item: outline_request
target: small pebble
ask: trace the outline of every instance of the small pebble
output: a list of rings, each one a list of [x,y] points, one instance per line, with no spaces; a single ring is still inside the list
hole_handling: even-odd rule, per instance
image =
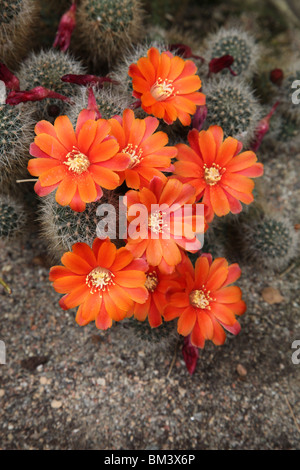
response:
[[[247,371],[245,367],[243,365],[239,364],[238,364],[236,370],[237,372],[241,377],[245,377],[247,375]]]
[[[51,407],[54,409],[58,409],[62,406],[62,402],[61,401],[53,400],[51,403]]]

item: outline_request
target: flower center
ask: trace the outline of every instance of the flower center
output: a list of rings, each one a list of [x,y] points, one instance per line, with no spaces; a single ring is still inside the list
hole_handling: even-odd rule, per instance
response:
[[[158,284],[158,281],[157,274],[154,272],[147,274],[145,285],[145,287],[149,290],[147,291],[154,292]]]
[[[79,175],[84,172],[89,168],[90,164],[90,162],[87,156],[79,151],[75,146],[73,146],[73,150],[68,153],[66,157],[66,161],[62,162],[68,166],[69,170]]]
[[[155,233],[162,233],[164,229],[164,228],[168,227],[168,224],[164,222],[164,217],[166,214],[166,212],[158,211],[154,211],[148,218],[148,225],[151,231]]]
[[[163,101],[170,97],[174,92],[173,81],[167,79],[163,80],[160,78],[158,78],[154,85],[151,87],[150,91],[153,97],[158,101]]]
[[[200,290],[195,290],[191,292],[189,297],[191,305],[197,308],[210,310],[211,309],[210,305],[210,301],[215,300],[209,295],[211,291],[206,291],[205,287],[203,286],[204,287]]]
[[[223,169],[218,165],[214,163],[213,164],[210,168],[207,168],[206,164],[204,164],[204,177],[205,181],[208,185],[213,186],[219,181],[220,181],[225,170],[226,169]]]
[[[133,146],[133,144],[128,144],[126,148],[122,150],[122,153],[126,153],[130,155],[131,161],[131,162],[128,167],[128,168],[132,168],[137,165],[141,161],[142,157],[142,153],[143,153],[141,149],[138,150],[138,146],[137,145]]]
[[[98,267],[94,269],[86,276],[86,283],[90,289],[90,293],[93,294],[97,292],[108,290],[109,286],[115,283],[113,281],[114,274],[109,271],[108,269],[100,267]]]

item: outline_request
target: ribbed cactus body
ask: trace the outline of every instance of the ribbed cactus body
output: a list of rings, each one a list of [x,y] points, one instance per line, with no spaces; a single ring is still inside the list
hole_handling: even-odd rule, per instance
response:
[[[4,195],[0,195],[0,239],[8,239],[13,238],[21,234],[25,226],[26,220],[26,216],[24,212],[24,207],[20,203],[9,197]]]
[[[243,78],[251,78],[256,70],[256,64],[259,57],[259,50],[253,37],[248,33],[237,28],[232,28],[228,29],[222,28],[215,34],[211,34],[207,40],[205,55],[208,62],[214,58],[219,58],[225,55],[231,55],[234,60],[231,69],[235,74]],[[228,69],[225,69],[219,73],[225,75],[231,74]]]
[[[226,137],[231,136],[240,140],[246,145],[250,142],[253,137],[255,130],[261,116],[261,107],[251,90],[245,83],[227,78],[219,80],[215,80],[202,88],[206,96],[206,103],[208,111],[206,122],[207,126],[212,125],[218,125],[222,127]]]
[[[60,94],[71,97],[78,92],[77,88],[73,85],[61,81],[61,77],[67,74],[83,74],[85,70],[79,61],[72,58],[69,54],[54,50],[50,50],[31,54],[23,63],[18,73],[22,90],[28,90],[38,86],[42,86]],[[55,99],[46,99],[29,105],[34,108],[37,120],[45,119],[52,121],[59,115],[64,114],[68,108],[65,102]]]
[[[22,104],[16,106],[12,106],[4,104],[0,104],[0,187],[7,185],[14,184],[18,177],[27,176],[27,164],[29,156],[28,148],[33,137],[33,130],[34,122],[31,117],[32,113]]]
[[[91,61],[95,64],[98,60],[107,61],[111,63],[115,61],[127,47],[141,39],[142,33],[142,9],[138,0],[82,0],[78,8],[77,19],[77,31],[83,46],[86,49]]]

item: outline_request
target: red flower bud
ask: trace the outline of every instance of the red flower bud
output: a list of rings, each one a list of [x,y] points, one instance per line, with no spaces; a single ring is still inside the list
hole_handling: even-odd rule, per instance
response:
[[[192,120],[192,128],[194,128],[198,130],[199,131],[201,131],[207,116],[207,111],[208,113],[207,106],[205,105],[199,105],[201,106],[197,106],[196,112],[193,117]]]
[[[60,21],[54,43],[53,42],[53,47],[58,47],[61,51],[65,52],[69,48],[70,44],[71,38],[72,33],[76,25],[76,5],[74,2],[66,13],[64,13]]]
[[[259,122],[255,132],[256,137],[255,138],[255,139],[251,145],[251,149],[255,152],[258,150],[266,133],[269,131],[269,127],[270,120],[275,111],[279,104],[279,102],[276,102],[273,106],[270,112]]]
[[[234,62],[234,58],[230,55],[228,54],[218,58],[213,58],[209,63],[209,74],[214,73],[214,74],[218,73],[223,70],[223,69],[228,68],[231,74],[235,76],[237,75],[231,68],[231,66]]]
[[[100,77],[93,75],[85,74],[87,75],[73,74],[67,74],[62,77],[61,79],[64,83],[65,82],[71,83],[83,86],[98,86],[99,88],[103,87],[103,83],[106,82],[117,84],[118,82],[109,78],[110,77]]]
[[[195,371],[199,354],[199,350],[197,347],[193,346],[190,339],[190,335],[184,338],[184,344],[182,348],[182,352],[185,363],[189,373],[192,375]]]
[[[6,104],[12,105],[16,105],[23,102],[34,101],[38,101],[42,100],[46,98],[52,98],[57,99],[68,102],[72,101],[67,97],[40,86],[39,86],[27,91],[11,91],[8,95],[6,100]]]
[[[277,86],[281,86],[284,76],[283,70],[278,68],[277,69],[273,69],[270,73],[270,78],[271,82],[277,85]]]
[[[7,68],[5,64],[1,63],[0,64],[0,80],[4,82],[7,89],[12,90],[19,90],[20,86],[19,79]]]
[[[102,117],[97,104],[93,89],[91,86],[88,90],[88,104],[87,109],[96,112],[96,119],[101,119],[101,117]]]

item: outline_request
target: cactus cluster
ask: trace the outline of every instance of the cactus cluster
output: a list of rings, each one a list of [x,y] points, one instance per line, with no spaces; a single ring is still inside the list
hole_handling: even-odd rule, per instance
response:
[[[68,97],[76,95],[76,90],[73,85],[61,81],[61,77],[67,74],[83,74],[85,70],[79,61],[76,60],[67,53],[63,53],[55,50],[42,51],[36,53],[34,52],[23,62],[17,74],[20,81],[20,86],[22,90],[29,90],[37,86],[41,86]],[[66,113],[68,108],[65,102],[60,100],[48,98],[29,106],[34,107],[36,119],[39,120],[44,119],[52,121],[59,115]]]
[[[17,237],[17,236],[21,235],[23,230],[25,229],[27,220],[24,206],[18,201],[6,195],[0,195],[0,238],[5,240]]]
[[[77,31],[81,45],[85,48],[91,61],[95,64],[100,61],[112,63],[129,47],[140,40],[143,32],[142,26],[143,12],[139,0],[82,0],[78,8],[77,21]]]
[[[158,128],[155,118],[128,124],[124,117],[121,129],[113,131],[113,122],[100,143],[100,122],[91,122],[89,113],[85,111],[80,116],[89,116],[75,137],[68,124],[57,121],[55,128],[45,123],[39,125],[42,130],[31,149],[32,157],[36,159],[28,168],[32,175],[40,177],[35,189],[42,198],[39,204],[39,220],[42,236],[56,261],[78,241],[91,246],[97,235],[97,225],[106,217],[98,214],[100,204],[110,204],[116,207],[118,220],[119,195],[125,195],[145,152],[145,175],[160,175],[164,184],[161,172],[173,171],[167,155],[176,156],[176,151],[168,146],[187,142],[187,136],[196,120],[190,125],[197,106],[204,106],[204,94],[206,98],[207,115],[199,130],[205,130],[212,125],[222,126],[225,137],[231,136],[241,141],[248,151],[251,147],[260,121],[269,105],[255,95],[253,76],[258,70],[258,59],[261,51],[252,35],[239,28],[223,28],[208,37],[202,51],[190,32],[183,33],[175,28],[169,28],[170,19],[180,17],[189,1],[149,0],[143,4],[138,0],[82,0],[76,3],[76,26],[70,47],[81,59],[76,61],[69,53],[53,49],[42,50],[39,43],[28,55],[29,42],[36,16],[37,6],[43,0],[0,0],[0,57],[8,65],[12,63],[20,82],[20,92],[40,86],[70,98],[70,103],[48,98],[41,101],[13,106],[0,103],[0,197],[0,238],[10,238],[22,232],[26,222],[23,205],[6,194],[14,185],[17,178],[30,178],[26,172],[30,143],[34,141],[33,124],[41,120],[53,122],[58,115],[67,114],[74,127],[80,112],[90,106],[92,96],[87,88],[64,82],[60,78],[67,74],[88,74],[76,82],[103,83],[92,75],[110,76],[112,82],[93,88],[96,103],[103,119],[109,119],[116,115],[122,116],[124,109],[130,108],[135,118],[146,118],[147,112],[161,120]],[[249,178],[262,175],[262,165],[253,162],[253,155],[243,155],[239,160],[245,167],[236,170],[239,176],[224,175],[227,163],[235,158],[229,145],[222,147],[223,157],[207,167],[207,162],[220,143],[220,131],[215,129],[198,137],[205,162],[200,171],[194,161],[187,161],[193,152],[187,148],[176,161],[194,169],[196,187],[202,177],[199,198],[211,199],[215,220],[206,234],[204,246],[196,253],[188,255],[194,265],[201,253],[211,253],[214,258],[223,257],[227,244],[234,248],[235,256],[252,266],[276,269],[284,268],[295,255],[296,237],[292,221],[265,213],[263,203],[248,205],[240,216],[236,214],[242,207],[239,202],[251,202],[252,184]],[[277,144],[295,142],[299,134],[300,112],[291,102],[293,80],[300,80],[298,65],[276,90],[281,103],[271,124],[270,135]],[[149,322],[128,318],[124,324],[127,333],[145,349],[164,350],[178,337],[174,322],[165,321],[159,328],[151,328]],[[51,0],[51,6],[43,9],[51,31],[57,14],[70,7],[70,1]],[[234,60],[230,67],[212,71],[211,60],[229,54]],[[107,271],[95,270],[91,289],[107,287]],[[158,58],[156,51],[147,52],[152,46],[160,52],[168,51],[194,61],[195,65],[183,63],[181,58],[164,55]],[[71,186],[74,190],[70,201],[82,198],[83,205],[73,205],[79,212],[72,210],[64,197]],[[113,156],[108,152],[108,166],[101,167],[100,160],[112,141],[117,150]],[[139,179],[144,197],[151,192],[144,179]],[[204,293],[197,290],[197,306],[205,305]],[[57,187],[61,184],[67,171],[65,165],[71,171],[59,193]],[[144,9],[152,14],[147,28],[145,24]],[[161,129],[171,138],[162,150],[159,142],[167,140]],[[48,159],[57,157],[56,150],[61,160],[57,167]],[[118,248],[127,242],[110,237]],[[137,144],[118,142],[127,139],[128,134]],[[156,173],[152,173],[152,161],[158,161]],[[69,34],[68,27],[59,25],[64,34]],[[166,266],[180,273],[177,264]],[[53,17],[47,18],[47,12],[53,6]],[[148,249],[135,257],[148,256]],[[160,222],[153,222],[159,234]],[[228,186],[219,183],[227,177]],[[147,160],[146,150],[154,154]],[[104,188],[103,195],[100,200],[102,180]],[[22,63],[20,57],[26,53],[27,57]],[[138,252],[127,241],[134,254]],[[140,289],[145,293],[142,279]],[[91,179],[84,179],[88,171]],[[226,219],[218,223],[218,216]],[[96,141],[97,152],[92,147]],[[24,184],[23,199],[26,204]],[[21,62],[18,71],[16,61]],[[256,200],[259,195],[253,191]],[[221,159],[225,161],[221,169]]]

